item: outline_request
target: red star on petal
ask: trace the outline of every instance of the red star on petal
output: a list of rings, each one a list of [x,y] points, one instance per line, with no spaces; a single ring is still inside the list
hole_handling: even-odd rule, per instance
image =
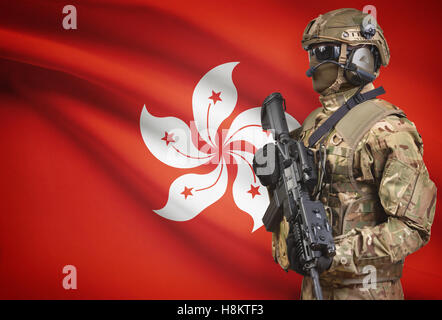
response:
[[[166,142],[166,146],[167,145],[171,142],[176,142],[173,138],[174,133],[167,134],[169,133],[165,132],[165,136],[162,138],[160,139],[163,140]]]
[[[256,187],[252,185],[251,184],[251,189],[248,191],[246,192],[249,193],[252,195],[252,199],[253,198],[257,195],[261,195],[258,190],[259,188],[259,186],[256,186]]]
[[[213,100],[213,104],[215,105],[217,101],[222,101],[222,99],[220,97],[221,92],[215,93],[212,89],[212,96],[208,98]]]
[[[192,195],[191,190],[194,188],[187,188],[185,185],[184,190],[184,191],[180,193],[182,194],[186,197],[184,198],[187,199],[187,196],[193,196],[193,193]]]

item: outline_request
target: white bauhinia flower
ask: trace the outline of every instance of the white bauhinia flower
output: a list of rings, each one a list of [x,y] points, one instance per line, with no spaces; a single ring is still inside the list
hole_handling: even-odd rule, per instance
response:
[[[255,150],[274,140],[269,133],[262,130],[260,118],[260,107],[251,108],[239,114],[232,122],[230,128],[222,133],[218,130],[222,122],[230,116],[237,104],[237,91],[232,80],[232,73],[238,62],[231,62],[217,66],[204,75],[195,87],[192,102],[194,120],[190,127],[177,117],[156,117],[149,113],[144,105],[140,119],[140,128],[143,139],[150,152],[159,160],[169,166],[177,168],[194,168],[209,163],[217,163],[216,168],[208,174],[184,174],[171,183],[167,204],[154,212],[165,218],[176,221],[186,221],[192,219],[224,195],[228,184],[228,165],[236,165],[237,173],[232,187],[233,199],[239,209],[249,214],[253,220],[252,232],[263,226],[262,219],[269,202],[267,190],[260,183],[253,171],[252,162]],[[295,130],[299,125],[298,121],[286,113],[289,130]]]

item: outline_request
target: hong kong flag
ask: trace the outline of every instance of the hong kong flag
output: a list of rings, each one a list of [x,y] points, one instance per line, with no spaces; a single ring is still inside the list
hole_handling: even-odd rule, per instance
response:
[[[293,272],[285,273],[273,260],[271,254],[271,235],[264,230],[261,219],[268,204],[268,194],[252,170],[253,153],[261,146],[272,141],[272,136],[261,129],[260,104],[269,93],[279,90],[287,101],[287,117],[290,129],[296,128],[319,103],[305,74],[309,61],[299,43],[306,24],[317,15],[346,4],[324,4],[322,8],[304,3],[260,1],[142,1],[104,0],[66,3],[62,1],[3,1],[0,6],[0,104],[2,194],[0,224],[0,298],[111,299],[295,299],[299,297],[301,277]],[[420,281],[430,279],[431,275],[422,278],[421,273],[438,247],[436,238],[434,246],[409,263],[413,267],[404,273],[409,282],[409,297],[438,297],[430,288],[421,289]],[[391,72],[382,85],[399,98],[401,91],[394,82],[396,76]],[[431,148],[432,129],[421,130],[430,157],[436,157]],[[394,9],[384,5],[380,22],[388,22]],[[390,25],[387,35],[404,39]],[[428,168],[437,182],[438,167]],[[76,275],[66,282],[67,271]],[[352,4],[361,9],[365,3]],[[426,118],[414,116],[423,123]]]

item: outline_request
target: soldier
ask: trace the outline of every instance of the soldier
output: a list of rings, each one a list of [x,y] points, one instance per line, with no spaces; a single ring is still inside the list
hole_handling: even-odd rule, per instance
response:
[[[319,16],[308,24],[303,34],[302,45],[308,52],[310,68],[306,75],[312,76],[314,90],[319,93],[322,107],[315,110],[306,118],[302,126],[291,133],[292,137],[299,139],[315,151],[319,174],[319,181],[313,196],[324,204],[336,244],[336,254],[330,261],[328,269],[319,276],[324,299],[403,299],[403,292],[400,280],[405,257],[424,246],[429,240],[431,227],[435,212],[436,188],[429,175],[423,160],[423,142],[413,123],[407,119],[403,111],[387,101],[375,98],[384,92],[382,88],[374,89],[372,81],[378,77],[380,66],[387,66],[390,56],[389,49],[382,30],[372,18],[356,9],[339,9]],[[288,223],[284,216],[277,231],[272,234],[273,256],[285,270],[294,269],[296,261],[291,260],[295,255],[292,248],[287,249]],[[311,277],[303,277],[301,299],[314,299]]]

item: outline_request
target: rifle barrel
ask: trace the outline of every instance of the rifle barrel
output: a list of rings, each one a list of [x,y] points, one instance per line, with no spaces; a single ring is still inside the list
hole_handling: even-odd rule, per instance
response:
[[[322,292],[321,287],[319,281],[319,277],[316,268],[311,268],[310,270],[310,274],[313,281],[313,284],[316,298],[318,299],[316,300],[323,300]]]

